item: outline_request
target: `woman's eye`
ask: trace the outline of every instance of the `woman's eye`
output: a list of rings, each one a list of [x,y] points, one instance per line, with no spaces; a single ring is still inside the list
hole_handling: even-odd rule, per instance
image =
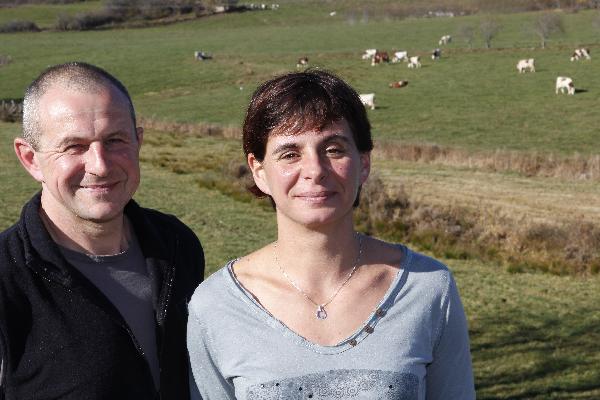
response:
[[[342,148],[336,147],[330,147],[326,149],[326,152],[331,155],[338,155],[343,154],[344,150]]]
[[[298,155],[297,153],[289,152],[281,155],[280,159],[285,160],[292,160],[298,157]]]

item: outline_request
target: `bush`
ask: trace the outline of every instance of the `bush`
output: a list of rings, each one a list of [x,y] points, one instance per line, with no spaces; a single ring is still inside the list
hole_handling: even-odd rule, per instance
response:
[[[34,23],[30,21],[18,20],[14,20],[4,24],[4,25],[0,26],[0,33],[21,32],[39,32],[40,30],[38,26]]]
[[[0,100],[0,120],[6,122],[18,122],[22,121],[22,115],[23,109],[22,100],[16,100],[13,99],[9,100]]]
[[[102,26],[114,23],[122,22],[124,20],[119,16],[117,16],[108,11],[100,11],[102,12],[88,13],[79,13],[74,16],[63,14],[59,15],[56,27],[59,30],[69,31],[70,30],[88,30],[95,29]]]
[[[12,58],[9,56],[4,55],[0,55],[0,66],[5,65],[6,65],[12,62]]]

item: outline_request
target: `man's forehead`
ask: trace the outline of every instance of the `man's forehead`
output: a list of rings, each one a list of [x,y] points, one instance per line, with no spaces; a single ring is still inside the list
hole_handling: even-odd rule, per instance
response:
[[[109,117],[117,117],[129,114],[129,104],[126,96],[116,89],[110,86],[99,86],[87,89],[70,86],[65,87],[59,84],[56,84],[46,90],[39,100],[40,117],[65,117],[70,115],[103,114]]]

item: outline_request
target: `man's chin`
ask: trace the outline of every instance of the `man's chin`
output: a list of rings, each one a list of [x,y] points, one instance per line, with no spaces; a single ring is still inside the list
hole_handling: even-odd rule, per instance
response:
[[[76,213],[78,218],[90,222],[98,224],[102,224],[111,222],[117,220],[118,218],[122,218],[123,214],[124,207],[93,207],[88,209],[80,210]]]

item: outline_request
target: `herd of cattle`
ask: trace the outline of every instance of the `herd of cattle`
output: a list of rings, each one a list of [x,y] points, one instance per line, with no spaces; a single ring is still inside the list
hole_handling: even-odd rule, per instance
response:
[[[563,76],[556,77],[555,92],[556,94],[565,92],[570,95],[575,95],[575,89],[572,78]],[[532,57],[528,59],[519,60],[516,66],[519,73],[531,72],[535,72],[535,61]],[[576,48],[574,51],[569,61],[587,60],[591,60],[590,51],[588,48]]]
[[[383,63],[396,63],[403,62],[407,63],[407,67],[411,69],[417,69],[422,67],[420,55],[409,56],[408,51],[394,51],[393,55],[390,60],[388,52],[372,48],[373,49],[366,49],[361,57],[364,60],[371,60],[371,66]],[[373,110],[375,109],[375,93],[360,94],[361,100],[365,106]],[[399,81],[392,82],[387,85],[391,88],[402,88],[408,85],[408,80],[401,80]],[[435,48],[430,55],[431,59],[435,61],[440,59],[442,55],[442,50],[439,48]],[[438,45],[441,46],[448,44],[452,41],[452,37],[449,35],[444,35],[439,40]]]
[[[408,51],[395,51],[390,59],[388,52],[378,50],[379,49],[366,49],[362,55],[363,60],[371,60],[371,67],[383,63],[390,63],[406,62],[408,68],[421,68],[421,60],[420,56],[409,56]],[[555,89],[556,94],[563,93],[574,95],[575,91],[574,83],[572,78],[564,76],[560,76],[556,78]],[[519,60],[516,66],[519,73],[531,72],[535,72],[535,61],[533,58]],[[578,48],[573,51],[570,61],[587,60],[591,60],[590,51],[588,48]],[[365,106],[371,109],[375,109],[375,93],[360,94],[361,100]],[[408,81],[402,80],[388,84],[390,88],[401,88],[408,85]],[[443,35],[437,43],[441,46],[450,43],[453,38],[449,35]],[[436,48],[431,53],[431,57],[434,61],[441,58],[442,52],[440,48]]]
[[[421,59],[420,55],[410,56],[407,51],[394,51],[391,59],[388,52],[373,48],[371,49],[366,49],[362,55],[362,60],[371,60],[371,66],[375,66],[382,63],[395,63],[406,62],[408,68],[415,69],[422,68]],[[570,95],[575,95],[575,89],[572,77],[560,76],[556,78],[555,90],[556,94],[565,92]],[[535,60],[532,58],[519,60],[516,66],[518,73],[535,72]],[[590,51],[588,48],[576,48],[570,58],[571,61],[586,60],[591,60]],[[373,110],[375,109],[375,93],[360,94],[361,100],[365,106]],[[194,54],[194,59],[199,61],[213,58],[210,54],[197,50]],[[389,88],[402,88],[408,85],[408,80],[399,80],[388,84]],[[298,59],[296,68],[308,67],[309,63],[309,59],[305,56]],[[440,59],[442,55],[442,51],[439,47],[431,51],[431,59],[435,61]],[[452,41],[451,35],[443,35],[437,43],[441,46],[448,44]]]

